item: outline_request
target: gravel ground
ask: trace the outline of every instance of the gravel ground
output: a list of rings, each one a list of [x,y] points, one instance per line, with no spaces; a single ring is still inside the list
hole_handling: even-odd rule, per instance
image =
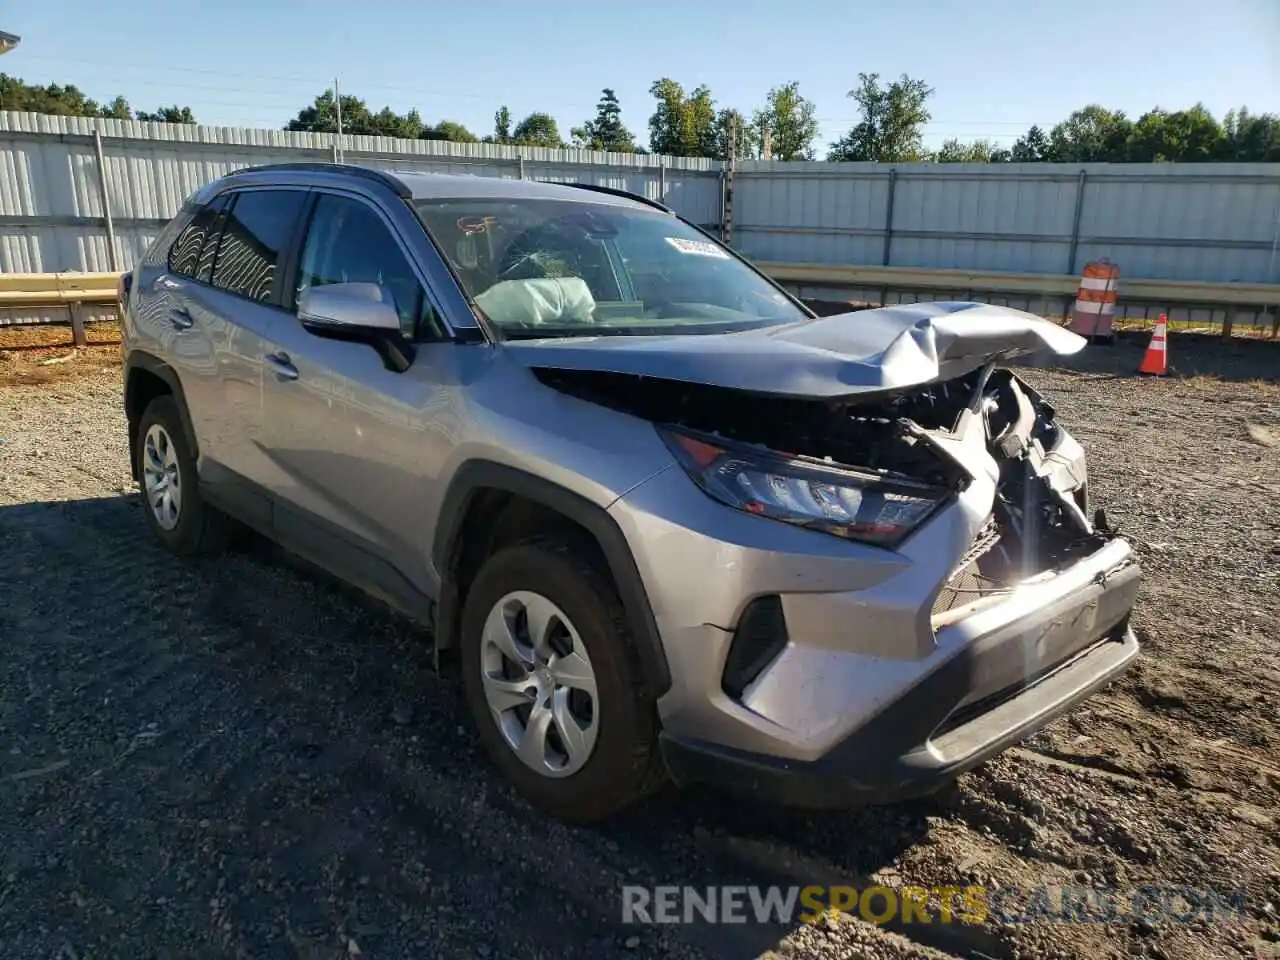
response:
[[[0,383],[0,844],[0,948],[7,957],[744,957],[1230,957],[1275,956],[1280,880],[1277,628],[1280,576],[1280,351],[1202,343],[1179,372],[1220,375],[1139,381],[1136,347],[1090,348],[1078,371],[1028,370],[1089,449],[1097,499],[1140,549],[1148,577],[1135,622],[1146,651],[1136,668],[1073,714],[925,802],[832,815],[808,815],[670,791],[608,829],[566,829],[529,811],[480,758],[451,669],[435,673],[420,631],[257,544],[217,558],[176,562],[152,546],[128,475],[119,375],[109,351],[44,384]],[[621,923],[621,884],[839,883],[934,886],[976,884],[1007,891],[1054,883],[1132,888],[1146,883],[1245,892],[1243,916],[1215,922],[913,924],[892,931],[847,916],[813,925],[628,926]],[[1175,364],[1191,348],[1174,338]]]

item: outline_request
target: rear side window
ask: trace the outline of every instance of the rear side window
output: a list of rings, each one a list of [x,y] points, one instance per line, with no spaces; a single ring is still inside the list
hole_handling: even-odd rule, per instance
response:
[[[211,260],[216,244],[218,215],[223,211],[227,203],[225,194],[199,209],[179,234],[168,252],[168,268],[170,272],[190,277],[197,277],[202,248],[207,250],[207,255]]]
[[[212,282],[215,287],[255,301],[268,302],[273,299],[277,270],[282,250],[288,242],[307,195],[298,190],[255,190],[237,193],[226,216],[212,269]]]

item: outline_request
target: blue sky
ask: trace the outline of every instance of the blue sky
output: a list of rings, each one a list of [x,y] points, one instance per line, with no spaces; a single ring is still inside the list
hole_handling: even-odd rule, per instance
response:
[[[617,90],[628,126],[645,142],[652,80],[668,75],[689,89],[706,82],[720,105],[751,111],[771,86],[794,80],[817,107],[823,143],[836,139],[857,116],[846,95],[861,70],[892,78],[905,71],[935,87],[928,144],[950,137],[1011,140],[1033,123],[1048,127],[1079,106],[1096,101],[1135,115],[1156,104],[1173,110],[1201,100],[1217,115],[1236,105],[1280,113],[1280,0],[791,0],[651,0],[612,3],[394,0],[287,2],[280,0],[142,0],[110,5],[92,0],[36,0],[0,5],[0,29],[23,36],[23,44],[0,60],[0,70],[33,82],[74,83],[100,101],[122,92],[136,108],[174,102],[191,106],[202,123],[280,127],[337,76],[343,92],[361,96],[372,108],[419,109],[425,120],[455,119],[481,134],[491,131],[493,110],[505,102],[516,118],[536,109],[555,115],[563,133],[591,115],[602,86]]]

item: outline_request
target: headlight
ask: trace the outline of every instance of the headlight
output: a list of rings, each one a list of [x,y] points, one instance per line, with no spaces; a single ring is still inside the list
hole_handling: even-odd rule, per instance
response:
[[[886,547],[896,546],[932,513],[950,492],[945,488],[871,471],[862,471],[754,447],[732,444],[719,438],[661,427],[658,431],[688,475],[712,498],[745,512],[826,532],[833,535]]]

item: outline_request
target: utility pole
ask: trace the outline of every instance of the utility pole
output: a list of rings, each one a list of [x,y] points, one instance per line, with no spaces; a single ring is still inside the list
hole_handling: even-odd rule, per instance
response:
[[[334,85],[334,96],[336,113],[337,135],[337,157],[340,164],[344,159],[343,142],[343,127],[341,101],[338,80],[335,76]]]

